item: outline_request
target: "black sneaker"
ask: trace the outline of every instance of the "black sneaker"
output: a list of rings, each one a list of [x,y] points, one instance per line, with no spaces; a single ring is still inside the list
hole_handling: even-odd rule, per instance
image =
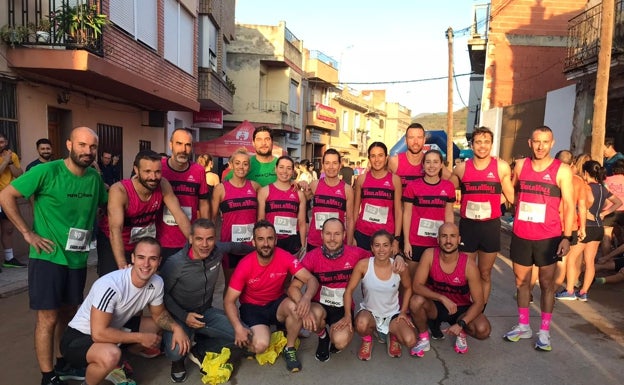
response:
[[[188,356],[189,360],[198,366],[200,371],[204,376],[206,373],[202,368],[202,364],[205,356],[205,352],[202,352],[196,345],[191,348],[189,354],[188,352]]]
[[[47,382],[44,382],[44,380],[42,378],[41,385],[68,385],[66,382],[62,381],[59,377],[55,375]]]
[[[65,365],[62,369],[55,369],[55,372],[59,379],[65,381],[69,380],[84,381],[85,377],[86,368],[74,368],[69,365]]]
[[[15,258],[12,259],[3,263],[3,267],[8,268],[24,268],[28,266]]]
[[[336,347],[332,342],[330,345],[330,353],[332,354],[336,354],[341,352],[343,350],[340,350],[337,348]]]
[[[286,347],[283,351],[283,355],[286,362],[286,364],[288,371],[293,372],[297,372],[301,370],[302,366],[296,355],[296,349],[293,347]]]
[[[318,338],[318,342],[315,357],[318,361],[323,362],[327,362],[330,358],[330,347],[331,341],[328,333],[327,332],[324,338]]]
[[[445,337],[443,333],[440,328],[441,324],[439,321],[432,320],[428,320],[427,322],[430,330],[431,336],[431,338],[437,340],[446,338]]]
[[[171,374],[170,372],[171,380],[175,383],[180,383],[186,381],[187,377],[187,373],[184,362],[186,358],[183,358],[177,361],[173,361],[171,367]]]

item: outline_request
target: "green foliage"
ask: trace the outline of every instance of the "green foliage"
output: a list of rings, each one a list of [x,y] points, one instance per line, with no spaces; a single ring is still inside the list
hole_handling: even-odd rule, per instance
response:
[[[49,16],[50,22],[54,25],[57,32],[55,40],[60,41],[66,39],[79,44],[85,44],[89,43],[89,38],[96,39],[101,35],[103,29],[109,22],[107,15],[99,13],[98,5],[80,4],[73,6],[64,3],[58,10],[51,12]]]

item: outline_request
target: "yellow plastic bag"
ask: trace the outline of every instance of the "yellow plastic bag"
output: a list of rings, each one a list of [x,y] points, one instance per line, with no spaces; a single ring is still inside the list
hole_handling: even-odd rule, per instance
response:
[[[283,350],[286,345],[287,341],[286,337],[284,335],[283,331],[276,331],[271,334],[270,342],[269,346],[265,352],[255,355],[257,362],[261,365],[270,364],[274,364],[277,358]],[[295,346],[298,347],[300,341],[297,339]]]
[[[229,360],[231,353],[230,349],[223,347],[220,353],[206,352],[202,365],[202,370],[206,373],[202,378],[202,382],[205,384],[217,385],[227,382],[230,378],[233,368],[233,364],[226,362]]]

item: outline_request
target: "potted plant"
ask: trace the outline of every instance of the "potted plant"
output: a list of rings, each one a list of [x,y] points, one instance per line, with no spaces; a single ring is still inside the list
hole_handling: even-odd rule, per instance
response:
[[[33,32],[36,38],[36,43],[50,43],[51,23],[49,19],[41,19],[37,22],[32,24],[32,22],[28,24],[29,30]]]
[[[22,44],[28,41],[28,39],[30,32],[28,27],[22,25],[14,26],[4,25],[0,30],[0,39],[9,45],[13,47],[16,45]]]
[[[99,13],[98,5],[80,4],[71,7],[69,4],[63,4],[61,8],[51,13],[49,17],[51,23],[53,23],[57,32],[55,39],[57,41],[62,41],[84,45],[91,43],[93,39],[97,39],[101,35],[103,27],[109,23],[107,15]]]

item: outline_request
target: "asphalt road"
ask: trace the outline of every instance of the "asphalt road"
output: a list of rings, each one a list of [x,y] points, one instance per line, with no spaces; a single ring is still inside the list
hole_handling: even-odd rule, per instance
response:
[[[515,290],[513,275],[508,255],[509,234],[502,232],[503,249],[493,271],[493,289],[486,313],[492,324],[492,336],[483,342],[468,338],[469,352],[462,356],[454,352],[452,338],[432,342],[432,349],[422,359],[411,358],[405,349],[401,358],[388,358],[384,345],[375,342],[372,361],[362,362],[355,358],[360,339],[356,338],[346,351],[331,356],[330,361],[323,363],[314,360],[316,336],[302,340],[299,355],[304,370],[294,374],[288,373],[281,356],[274,366],[260,366],[254,361],[244,361],[231,379],[229,384],[324,384],[448,384],[466,385],[503,384],[507,385],[548,384],[590,384],[603,385],[624,383],[624,284],[591,288],[589,302],[557,302],[551,328],[553,352],[540,352],[533,349],[533,340],[522,340],[516,343],[506,342],[500,337],[517,322],[517,311],[513,294]],[[0,371],[3,384],[39,384],[40,377],[33,346],[34,313],[28,309],[27,292],[22,292],[0,299],[0,342]],[[131,356],[138,384],[158,385],[171,383],[169,376],[170,364],[163,356],[150,360]],[[539,288],[534,291],[536,303],[531,305],[531,324],[535,332],[539,326]],[[200,375],[193,363],[187,362],[189,373],[187,383],[201,384]],[[92,268],[89,275],[94,280],[95,274]],[[14,273],[6,270],[1,275]]]

